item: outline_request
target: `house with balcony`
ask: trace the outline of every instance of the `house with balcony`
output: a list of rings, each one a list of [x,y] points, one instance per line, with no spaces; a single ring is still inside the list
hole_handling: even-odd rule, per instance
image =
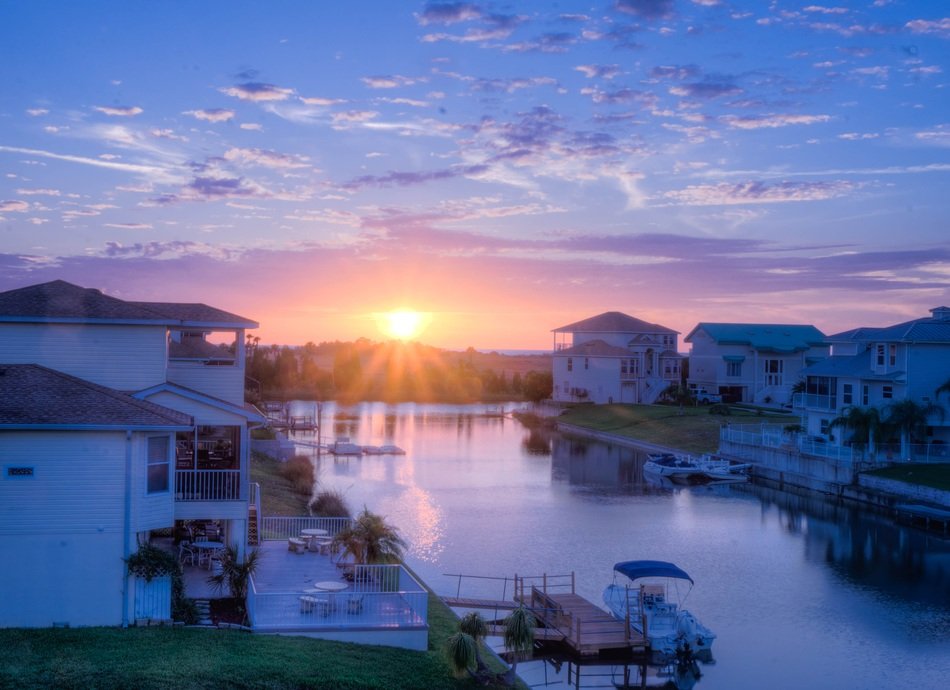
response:
[[[792,402],[792,389],[799,380],[803,369],[827,358],[830,353],[830,346],[822,332],[811,325],[722,323],[701,322],[683,340],[690,344],[688,387],[721,394],[725,401],[729,401],[781,406]]]
[[[126,301],[60,280],[0,293],[0,563],[0,589],[8,594],[0,602],[0,626],[121,625],[135,619],[135,584],[126,573],[124,560],[154,531],[195,519],[220,525],[223,539],[243,554],[247,543],[249,507],[249,425],[265,421],[258,411],[244,405],[244,333],[258,323],[207,305]]]
[[[553,374],[552,399],[557,402],[592,402],[596,404],[623,403],[652,404],[669,385],[680,382],[683,357],[677,352],[678,332],[663,326],[647,322],[620,312],[612,311],[554,329]]]
[[[836,448],[850,445],[850,433],[845,429],[832,427],[833,420],[847,412],[848,408],[877,408],[885,418],[888,406],[903,400],[911,400],[924,407],[932,404],[941,406],[946,414],[931,413],[920,436],[912,439],[910,447],[880,445],[879,452],[896,460],[902,452],[910,455],[906,459],[922,460],[947,456],[950,445],[950,395],[937,396],[935,391],[950,380],[950,306],[931,309],[931,316],[884,327],[863,327],[830,336],[831,356],[802,370],[806,390],[796,398],[796,408],[801,412],[805,432],[812,438]]]

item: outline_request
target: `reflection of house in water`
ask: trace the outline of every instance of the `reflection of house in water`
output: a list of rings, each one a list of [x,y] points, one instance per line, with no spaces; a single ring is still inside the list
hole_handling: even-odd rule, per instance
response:
[[[869,587],[914,603],[950,607],[950,542],[918,529],[896,524],[890,515],[861,506],[839,503],[812,495],[802,495],[761,487],[750,488],[761,499],[764,513],[775,507],[790,530],[803,535],[806,560],[827,564],[837,576],[861,587]]]
[[[552,441],[552,474],[555,480],[566,480],[568,484],[602,488],[619,488],[625,493],[654,493],[657,489],[652,485],[644,481],[642,469],[647,453],[629,447],[569,436],[555,436]]]

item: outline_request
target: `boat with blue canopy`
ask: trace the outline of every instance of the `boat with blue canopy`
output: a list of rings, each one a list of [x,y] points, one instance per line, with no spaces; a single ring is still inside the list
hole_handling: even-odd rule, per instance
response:
[[[616,618],[628,621],[631,628],[645,636],[653,653],[661,657],[670,658],[685,654],[692,654],[702,659],[711,656],[711,647],[716,635],[681,606],[693,585],[693,579],[683,570],[670,562],[651,560],[635,560],[616,563],[614,567],[614,582],[605,588],[603,598],[608,609]],[[687,590],[679,597],[680,586]],[[618,582],[618,575],[627,579]]]

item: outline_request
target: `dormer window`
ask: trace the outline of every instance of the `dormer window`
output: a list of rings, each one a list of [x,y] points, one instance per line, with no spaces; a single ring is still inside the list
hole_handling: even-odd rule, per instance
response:
[[[876,363],[878,367],[883,367],[885,363],[885,344],[878,344],[876,347]]]
[[[889,344],[888,365],[891,367],[896,367],[897,353],[897,344]]]

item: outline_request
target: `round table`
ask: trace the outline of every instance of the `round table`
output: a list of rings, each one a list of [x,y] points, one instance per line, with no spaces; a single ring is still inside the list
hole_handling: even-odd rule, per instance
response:
[[[324,581],[320,582],[315,582],[313,587],[319,590],[330,592],[339,592],[346,589],[350,586],[344,582],[336,581]]]
[[[191,545],[199,550],[199,564],[201,561],[201,551],[210,551],[211,553],[224,548],[224,544],[221,542],[205,541],[194,541]],[[211,559],[209,554],[208,563],[208,569],[211,569]]]
[[[329,532],[325,529],[313,528],[309,528],[307,529],[302,529],[299,533],[305,536],[316,537],[328,536]]]

